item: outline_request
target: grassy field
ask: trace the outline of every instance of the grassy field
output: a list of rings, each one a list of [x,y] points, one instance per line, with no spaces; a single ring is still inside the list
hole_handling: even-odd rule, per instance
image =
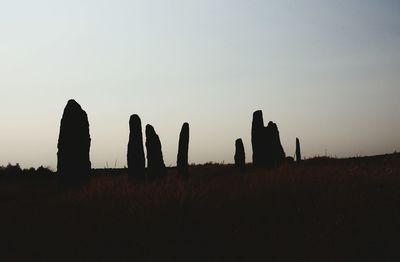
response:
[[[59,191],[55,176],[36,177],[32,176],[7,179],[0,179],[0,261],[211,261],[400,261],[400,154],[339,160],[324,158],[311,159],[298,164],[285,165],[275,170],[250,169],[243,175],[230,165],[214,165],[194,166],[190,168],[191,179],[181,180],[174,169],[170,169],[166,178],[154,182],[142,183],[128,180],[126,175],[95,175],[88,184],[80,188]]]

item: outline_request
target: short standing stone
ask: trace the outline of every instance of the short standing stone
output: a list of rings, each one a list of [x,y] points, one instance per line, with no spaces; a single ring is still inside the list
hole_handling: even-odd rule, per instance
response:
[[[152,175],[160,175],[164,174],[166,170],[163,158],[161,144],[159,137],[156,133],[152,125],[146,125],[146,131],[145,129],[146,137],[146,142],[147,156],[148,168]]]
[[[129,137],[127,157],[128,167],[128,173],[129,177],[134,178],[140,178],[138,179],[144,178],[145,170],[145,157],[144,153],[143,140],[141,120],[139,116],[135,114],[130,117],[129,125],[130,127],[130,133]]]
[[[77,179],[88,177],[90,174],[91,168],[90,155],[90,148],[91,140],[89,132],[89,124],[87,114],[75,100],[69,100],[65,108],[61,121],[59,137],[57,159],[58,157],[57,169],[59,174],[66,178]]]
[[[235,143],[235,154],[234,158],[235,162],[235,166],[241,170],[242,171],[246,170],[245,169],[245,152],[243,143],[242,139],[237,139]]]
[[[177,161],[177,165],[178,171],[181,175],[186,176],[188,175],[188,158],[189,138],[189,125],[188,123],[184,123],[181,130],[179,140],[178,150]]]

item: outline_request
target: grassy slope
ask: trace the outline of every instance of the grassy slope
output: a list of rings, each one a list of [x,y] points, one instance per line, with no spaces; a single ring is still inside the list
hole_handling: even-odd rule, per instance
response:
[[[312,159],[297,165],[287,165],[275,170],[250,170],[245,174],[240,174],[232,166],[199,166],[191,168],[192,178],[182,182],[171,169],[168,178],[150,183],[139,183],[129,182],[126,176],[98,176],[93,178],[89,184],[80,189],[58,192],[56,180],[52,178],[24,178],[0,182],[0,261],[30,260],[53,261],[174,261],[178,260],[195,261],[272,261],[280,260],[305,261],[393,261],[400,243],[400,155],[390,155],[378,157],[342,160]]]

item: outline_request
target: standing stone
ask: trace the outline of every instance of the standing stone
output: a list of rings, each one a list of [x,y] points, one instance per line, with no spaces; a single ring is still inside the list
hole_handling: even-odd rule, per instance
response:
[[[128,167],[128,173],[129,177],[134,178],[144,178],[145,170],[145,157],[144,153],[143,140],[141,120],[139,116],[135,114],[130,117],[129,125],[130,127],[130,133],[129,137],[127,157]]]
[[[263,115],[261,110],[260,110],[253,112],[252,129],[251,140],[253,152],[253,165],[257,167],[262,166],[264,165],[265,159],[265,135],[264,128]]]
[[[266,158],[266,163],[265,163],[267,167],[276,167],[280,165],[280,164],[284,162],[286,155],[281,144],[280,137],[277,125],[274,122],[270,121],[265,129],[266,129],[266,146],[267,144],[266,151],[267,149]]]
[[[235,153],[234,158],[235,162],[235,166],[241,170],[243,172],[245,169],[245,152],[243,143],[242,139],[237,139],[235,143]]]
[[[279,165],[284,161],[285,157],[285,153],[281,144],[279,132],[276,124],[271,121],[269,122],[267,127],[264,127],[262,111],[258,110],[253,113],[252,132],[253,163],[254,167],[275,167]]]
[[[177,161],[177,165],[178,171],[181,175],[186,176],[188,175],[188,158],[189,138],[189,125],[188,123],[184,123],[181,130],[179,140],[178,150]]]
[[[301,160],[301,153],[300,142],[298,138],[296,138],[296,162],[300,162]]]
[[[146,142],[147,156],[148,168],[152,175],[162,175],[164,174],[166,170],[165,165],[163,159],[161,144],[159,137],[156,133],[152,125],[146,125],[146,131],[145,129],[146,137]]]
[[[62,175],[65,179],[77,180],[89,177],[91,169],[90,155],[90,146],[91,140],[89,132],[89,124],[87,114],[75,100],[69,100],[65,108],[61,121],[58,143],[58,151],[57,156],[58,160],[57,167],[58,173]]]

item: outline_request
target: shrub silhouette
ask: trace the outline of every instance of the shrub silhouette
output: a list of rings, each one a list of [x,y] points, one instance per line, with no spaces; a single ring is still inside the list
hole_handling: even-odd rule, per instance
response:
[[[289,164],[295,163],[294,162],[294,158],[290,156],[288,156],[285,158],[285,162]]]

